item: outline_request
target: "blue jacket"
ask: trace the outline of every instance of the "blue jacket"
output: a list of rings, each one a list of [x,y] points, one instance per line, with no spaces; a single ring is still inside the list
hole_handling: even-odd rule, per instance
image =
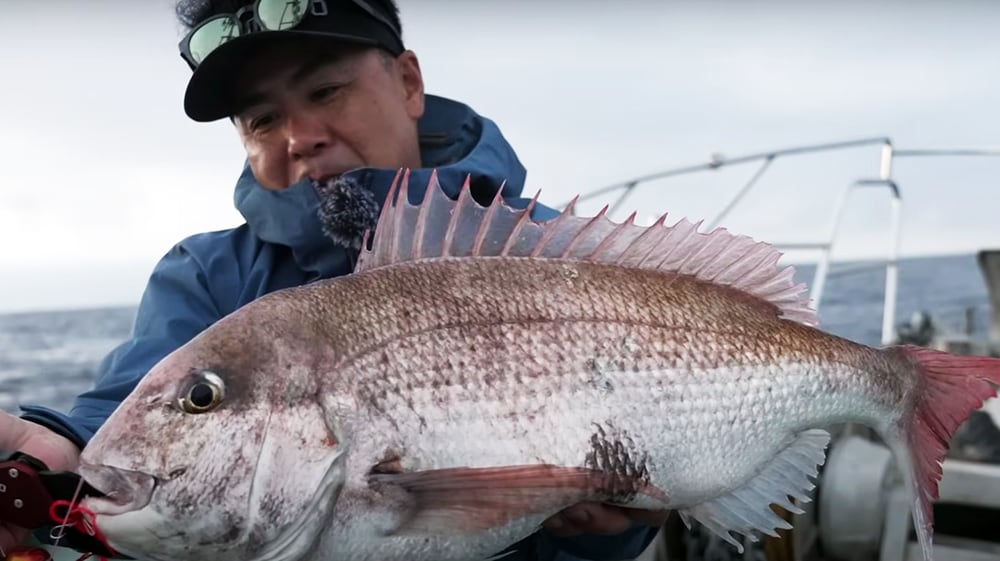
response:
[[[113,350],[101,363],[94,388],[78,396],[69,415],[40,406],[23,406],[23,417],[58,432],[83,447],[152,366],[217,320],[266,293],[348,273],[353,269],[351,255],[324,235],[317,212],[320,203],[316,191],[308,181],[278,192],[260,187],[247,164],[235,187],[235,204],[247,222],[233,229],[192,235],[172,248],[154,268],[139,305],[131,338]],[[505,200],[523,207],[529,200],[521,196],[526,173],[511,146],[506,141],[495,124],[458,102],[427,95],[425,115],[418,124],[424,168],[411,171],[410,189],[418,196],[426,185],[432,168],[437,170],[442,187],[455,196],[468,175],[474,192],[491,198],[502,185]],[[506,556],[505,560],[536,559],[567,561],[578,557],[586,559],[619,559],[636,557],[653,538],[655,530],[638,526],[623,536],[556,539],[542,532],[516,547],[525,554]],[[397,170],[366,168],[349,173],[361,184],[372,189],[381,204]],[[536,218],[545,219],[555,216],[556,211],[539,205]]]

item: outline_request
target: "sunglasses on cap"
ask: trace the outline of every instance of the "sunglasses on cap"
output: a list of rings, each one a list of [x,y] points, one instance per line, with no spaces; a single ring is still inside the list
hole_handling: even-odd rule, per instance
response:
[[[193,70],[211,53],[221,45],[236,38],[254,33],[269,31],[281,31],[293,29],[300,25],[307,16],[318,17],[337,17],[330,11],[327,0],[257,0],[251,4],[239,9],[234,13],[216,15],[206,20],[190,31],[181,41],[179,45],[181,55]],[[388,28],[393,38],[402,44],[402,40],[395,26],[365,0],[340,0],[348,1]]]

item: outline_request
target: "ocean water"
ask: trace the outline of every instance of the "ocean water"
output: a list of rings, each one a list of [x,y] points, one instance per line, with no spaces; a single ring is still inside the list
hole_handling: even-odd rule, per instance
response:
[[[127,338],[131,329],[135,311],[132,307],[0,315],[0,409],[14,413],[22,403],[43,405],[66,411],[71,407],[75,396],[91,387],[97,374],[100,361],[111,350]],[[900,263],[897,324],[907,321],[914,312],[924,310],[932,313],[940,327],[947,331],[965,330],[966,310],[974,309],[975,329],[980,333],[985,333],[990,312],[985,284],[974,255],[906,259]],[[878,344],[881,338],[882,308],[885,275],[884,268],[845,272],[858,264],[832,268],[820,309],[821,327],[836,334],[869,344]],[[811,284],[814,267],[798,265],[796,276],[800,280]]]

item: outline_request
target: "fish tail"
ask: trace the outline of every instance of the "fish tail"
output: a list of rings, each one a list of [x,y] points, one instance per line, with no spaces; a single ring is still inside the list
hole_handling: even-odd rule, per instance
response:
[[[943,463],[955,431],[987,399],[996,395],[995,385],[1000,385],[1000,359],[973,355],[956,355],[931,349],[901,344],[890,349],[905,356],[915,369],[918,382],[914,396],[904,416],[892,443],[914,499],[913,514],[915,528],[925,561],[932,561],[933,504],[938,498],[939,484],[943,471]]]

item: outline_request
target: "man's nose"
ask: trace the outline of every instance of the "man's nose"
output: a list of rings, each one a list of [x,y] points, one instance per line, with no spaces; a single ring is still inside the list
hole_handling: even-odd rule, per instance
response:
[[[290,156],[294,159],[299,159],[313,156],[320,152],[332,143],[331,135],[317,120],[306,117],[294,117],[287,120],[288,148]]]

